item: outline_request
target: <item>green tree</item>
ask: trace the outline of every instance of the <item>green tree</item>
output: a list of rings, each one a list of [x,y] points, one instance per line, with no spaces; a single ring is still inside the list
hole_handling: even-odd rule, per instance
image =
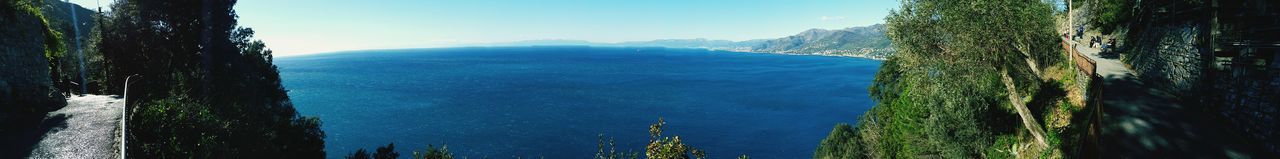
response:
[[[650,140],[648,145],[647,145],[645,154],[648,159],[687,159],[694,158],[698,159],[705,158],[705,152],[689,145],[684,144],[679,136],[668,137],[662,136],[663,131],[662,128],[667,123],[661,118],[659,118],[658,122],[651,125],[649,129],[650,135]]]
[[[362,148],[346,156],[345,155],[345,159],[371,159],[371,157],[367,151],[364,149]]]
[[[999,127],[1012,124],[1000,119],[1014,115],[1000,109],[1021,107],[1023,94],[1032,94],[1040,87],[1039,70],[1060,62],[1059,42],[1054,29],[1053,9],[1050,4],[1040,1],[996,0],[984,1],[937,0],[906,0],[886,18],[889,37],[897,53],[883,63],[869,91],[871,97],[878,104],[863,116],[856,127],[837,126],[830,138],[818,149],[831,153],[815,154],[816,157],[845,158],[856,158],[863,154],[873,158],[980,158],[985,149],[990,146]],[[848,144],[860,144],[866,153],[833,153],[842,149],[854,149]],[[851,137],[845,132],[855,132],[857,137]],[[1026,126],[1030,130],[1036,130],[1040,127]],[[1025,117],[1032,114],[1017,113]]]
[[[852,126],[848,124],[843,123],[835,125],[836,126],[829,135],[829,136],[822,140],[817,150],[815,150],[813,158],[820,159],[830,159],[853,158],[866,158],[865,154],[867,153],[863,148],[858,135]]]
[[[413,159],[455,159],[454,155],[448,151],[447,145],[443,145],[440,147],[436,147],[433,145],[429,145],[427,149],[421,152],[417,151],[413,151]]]
[[[399,153],[395,151],[394,143],[389,143],[388,145],[379,147],[371,154],[363,148],[360,148],[344,157],[348,159],[394,159],[399,157]],[[433,145],[429,145],[428,148],[423,151],[413,151],[411,158],[414,159],[451,159],[455,158],[453,154],[449,152],[447,146],[436,147]]]
[[[387,146],[379,147],[375,149],[375,153],[372,155],[374,159],[394,159],[398,158],[399,155],[400,154],[393,149],[395,148],[393,143],[389,143]]]
[[[108,92],[121,92],[124,88],[125,78],[133,76],[128,93],[131,117],[129,121],[128,154],[166,158],[187,157],[183,154],[211,154],[213,158],[232,158],[243,156],[270,158],[324,158],[323,133],[320,128],[321,122],[316,118],[299,116],[281,83],[277,68],[272,63],[272,53],[262,41],[252,40],[254,30],[237,26],[234,0],[179,1],[157,0],[117,0],[112,7],[112,12],[105,15],[97,48],[104,60]],[[207,116],[212,123],[199,123],[188,125],[165,121],[161,116],[139,116],[140,111],[162,108],[155,101],[173,97],[183,97],[190,101],[197,110],[207,110]],[[155,127],[180,128],[171,131],[214,132],[199,134],[171,134]],[[186,148],[173,145],[194,145]]]

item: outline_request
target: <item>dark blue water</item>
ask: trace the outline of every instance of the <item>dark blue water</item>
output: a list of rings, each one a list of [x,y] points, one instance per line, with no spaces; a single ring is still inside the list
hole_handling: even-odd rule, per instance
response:
[[[474,157],[509,158],[513,156],[557,158],[590,158],[596,151],[598,134],[616,138],[620,150],[634,150],[642,153],[648,138],[648,126],[662,116],[668,122],[664,134],[681,136],[682,140],[706,151],[710,158],[732,158],[744,153],[756,158],[807,158],[836,123],[851,123],[873,104],[865,93],[880,62],[853,58],[740,53],[684,49],[572,47],[511,47],[507,48],[464,48],[373,51],[280,58],[276,62],[298,110],[304,115],[321,117],[326,134],[326,147],[330,158],[341,157],[359,148],[369,149],[392,142],[404,157],[431,144],[446,144],[454,154]]]

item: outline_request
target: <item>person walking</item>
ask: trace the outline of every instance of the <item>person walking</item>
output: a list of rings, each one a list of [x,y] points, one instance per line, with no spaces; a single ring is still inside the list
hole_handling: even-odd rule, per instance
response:
[[[1077,30],[1077,34],[1075,35],[1075,39],[1072,40],[1079,39],[1083,39],[1084,30],[1084,26],[1082,25],[1078,25]]]

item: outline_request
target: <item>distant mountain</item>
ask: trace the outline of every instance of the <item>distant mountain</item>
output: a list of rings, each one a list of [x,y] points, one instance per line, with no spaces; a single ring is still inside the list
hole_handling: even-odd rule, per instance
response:
[[[626,46],[651,46],[668,47],[691,48],[703,48],[719,50],[745,50],[760,44],[768,40],[763,39],[740,41],[718,40],[711,40],[700,38],[697,39],[664,39],[648,41],[628,42],[617,43],[617,45]]]
[[[550,45],[613,46],[665,47],[676,48],[701,48],[715,50],[723,50],[741,52],[750,52],[805,55],[839,56],[860,57],[874,59],[884,59],[893,54],[893,50],[885,33],[886,27],[882,24],[861,27],[854,27],[838,30],[812,29],[791,36],[775,39],[762,39],[741,41],[715,40],[701,38],[693,39],[667,39],[611,43],[603,43],[580,40],[535,40],[500,43],[481,44],[475,46],[527,46]]]
[[[850,56],[877,59],[884,59],[893,54],[893,50],[885,33],[886,27],[882,24],[860,27],[854,27],[838,30],[811,29],[792,36],[767,41],[761,44],[753,46],[751,52],[815,55],[838,56]]]
[[[530,40],[510,42],[495,43],[479,44],[473,46],[536,46],[559,45],[585,45],[592,46],[609,45],[613,45],[608,43],[601,43],[593,42],[582,40],[575,40],[553,39],[548,39],[544,40]]]
[[[681,48],[702,48],[716,50],[725,50],[748,51],[753,47],[768,40],[762,39],[742,41],[718,40],[713,40],[701,38],[696,39],[663,39],[647,41],[636,41],[612,43],[607,43],[593,42],[581,40],[564,40],[560,39],[542,40],[533,40],[499,43],[480,44],[475,46],[534,46],[557,45],[572,45],[595,46],[608,46],[631,47],[658,47]]]

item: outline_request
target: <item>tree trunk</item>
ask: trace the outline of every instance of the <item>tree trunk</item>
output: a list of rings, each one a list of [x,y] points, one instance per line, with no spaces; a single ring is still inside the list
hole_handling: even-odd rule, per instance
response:
[[[1044,138],[1044,132],[1041,128],[1039,123],[1035,119],[1030,111],[1022,100],[1021,95],[1019,95],[1012,79],[1009,75],[1007,71],[1002,71],[1002,80],[1006,88],[1009,100],[1012,105],[1016,110],[1020,117],[1024,126],[1034,137],[1039,145],[1046,148],[1048,146]]]

